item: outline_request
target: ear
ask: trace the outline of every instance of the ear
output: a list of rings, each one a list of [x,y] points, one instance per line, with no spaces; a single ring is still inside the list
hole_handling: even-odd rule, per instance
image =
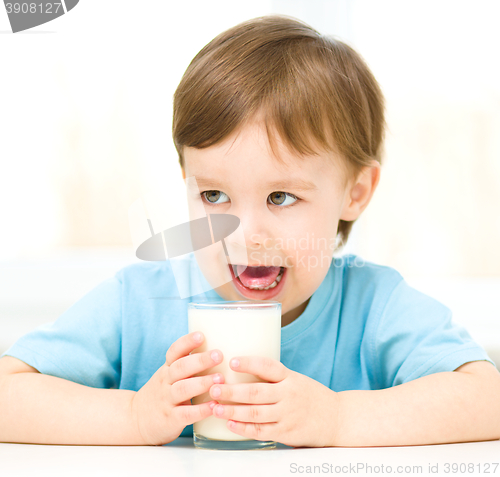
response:
[[[358,176],[355,180],[350,182],[347,188],[345,201],[340,218],[341,220],[350,221],[356,220],[364,209],[367,207],[378,184],[380,177],[380,162],[373,160],[372,165],[363,168]]]
[[[184,180],[186,179],[185,170],[182,166],[181,169],[183,180]]]

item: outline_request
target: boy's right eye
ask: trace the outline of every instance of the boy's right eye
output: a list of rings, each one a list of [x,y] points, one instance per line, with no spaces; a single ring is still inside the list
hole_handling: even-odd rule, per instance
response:
[[[209,191],[205,191],[200,194],[207,200],[205,201],[209,202],[211,204],[220,204],[228,201],[229,197],[224,193],[220,191],[216,190],[211,190]],[[218,200],[222,198],[224,200]]]

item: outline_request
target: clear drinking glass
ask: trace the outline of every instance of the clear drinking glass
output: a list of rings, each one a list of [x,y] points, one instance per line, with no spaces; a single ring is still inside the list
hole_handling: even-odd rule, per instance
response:
[[[193,302],[188,304],[188,320],[189,332],[200,331],[206,336],[203,345],[195,349],[192,353],[196,353],[219,348],[223,354],[223,362],[207,370],[199,375],[213,374],[218,372],[224,375],[226,384],[257,382],[264,382],[252,374],[234,372],[229,366],[230,360],[237,356],[260,356],[280,360],[281,332],[281,303],[270,301],[216,301],[212,302]],[[248,439],[231,432],[227,427],[227,420],[210,416],[194,424],[194,444],[197,448],[248,450],[253,449],[276,448],[276,442]],[[213,400],[207,392],[192,399],[193,405]]]

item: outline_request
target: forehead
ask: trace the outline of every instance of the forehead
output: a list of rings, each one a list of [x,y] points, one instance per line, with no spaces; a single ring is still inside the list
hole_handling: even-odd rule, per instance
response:
[[[255,178],[265,177],[276,182],[280,179],[286,177],[296,179],[297,184],[301,180],[308,182],[319,176],[326,175],[340,180],[343,173],[339,159],[333,152],[319,151],[314,155],[301,155],[287,147],[282,139],[272,129],[268,132],[273,135],[275,149],[273,153],[265,125],[262,120],[255,120],[240,127],[221,142],[206,148],[184,147],[183,151],[185,168],[188,176],[194,175],[202,178],[206,175],[216,176],[220,179],[234,177],[245,177],[247,182]],[[277,158],[275,152],[280,156]]]

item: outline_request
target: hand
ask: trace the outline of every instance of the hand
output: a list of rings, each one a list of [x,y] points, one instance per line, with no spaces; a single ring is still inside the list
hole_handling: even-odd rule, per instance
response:
[[[338,394],[315,380],[286,368],[281,362],[269,358],[253,357],[239,357],[231,360],[230,366],[234,371],[252,374],[267,382],[213,385],[210,390],[210,396],[217,401],[228,401],[240,404],[217,404],[213,409],[213,416],[228,420],[227,425],[228,429],[241,436],[258,440],[270,440],[296,447],[324,447],[334,445],[339,411]]]
[[[209,391],[210,387],[215,383],[224,383],[224,376],[219,373],[196,377],[191,377],[212,367],[222,362],[223,356],[221,350],[214,350],[188,355],[191,351],[197,348],[203,343],[204,337],[199,331],[181,337],[172,344],[166,354],[166,361],[142,388],[134,394],[131,404],[132,419],[137,427],[140,438],[144,445],[163,445],[177,438],[186,426],[211,415],[215,402],[208,402],[196,405],[191,404],[191,398]]]

